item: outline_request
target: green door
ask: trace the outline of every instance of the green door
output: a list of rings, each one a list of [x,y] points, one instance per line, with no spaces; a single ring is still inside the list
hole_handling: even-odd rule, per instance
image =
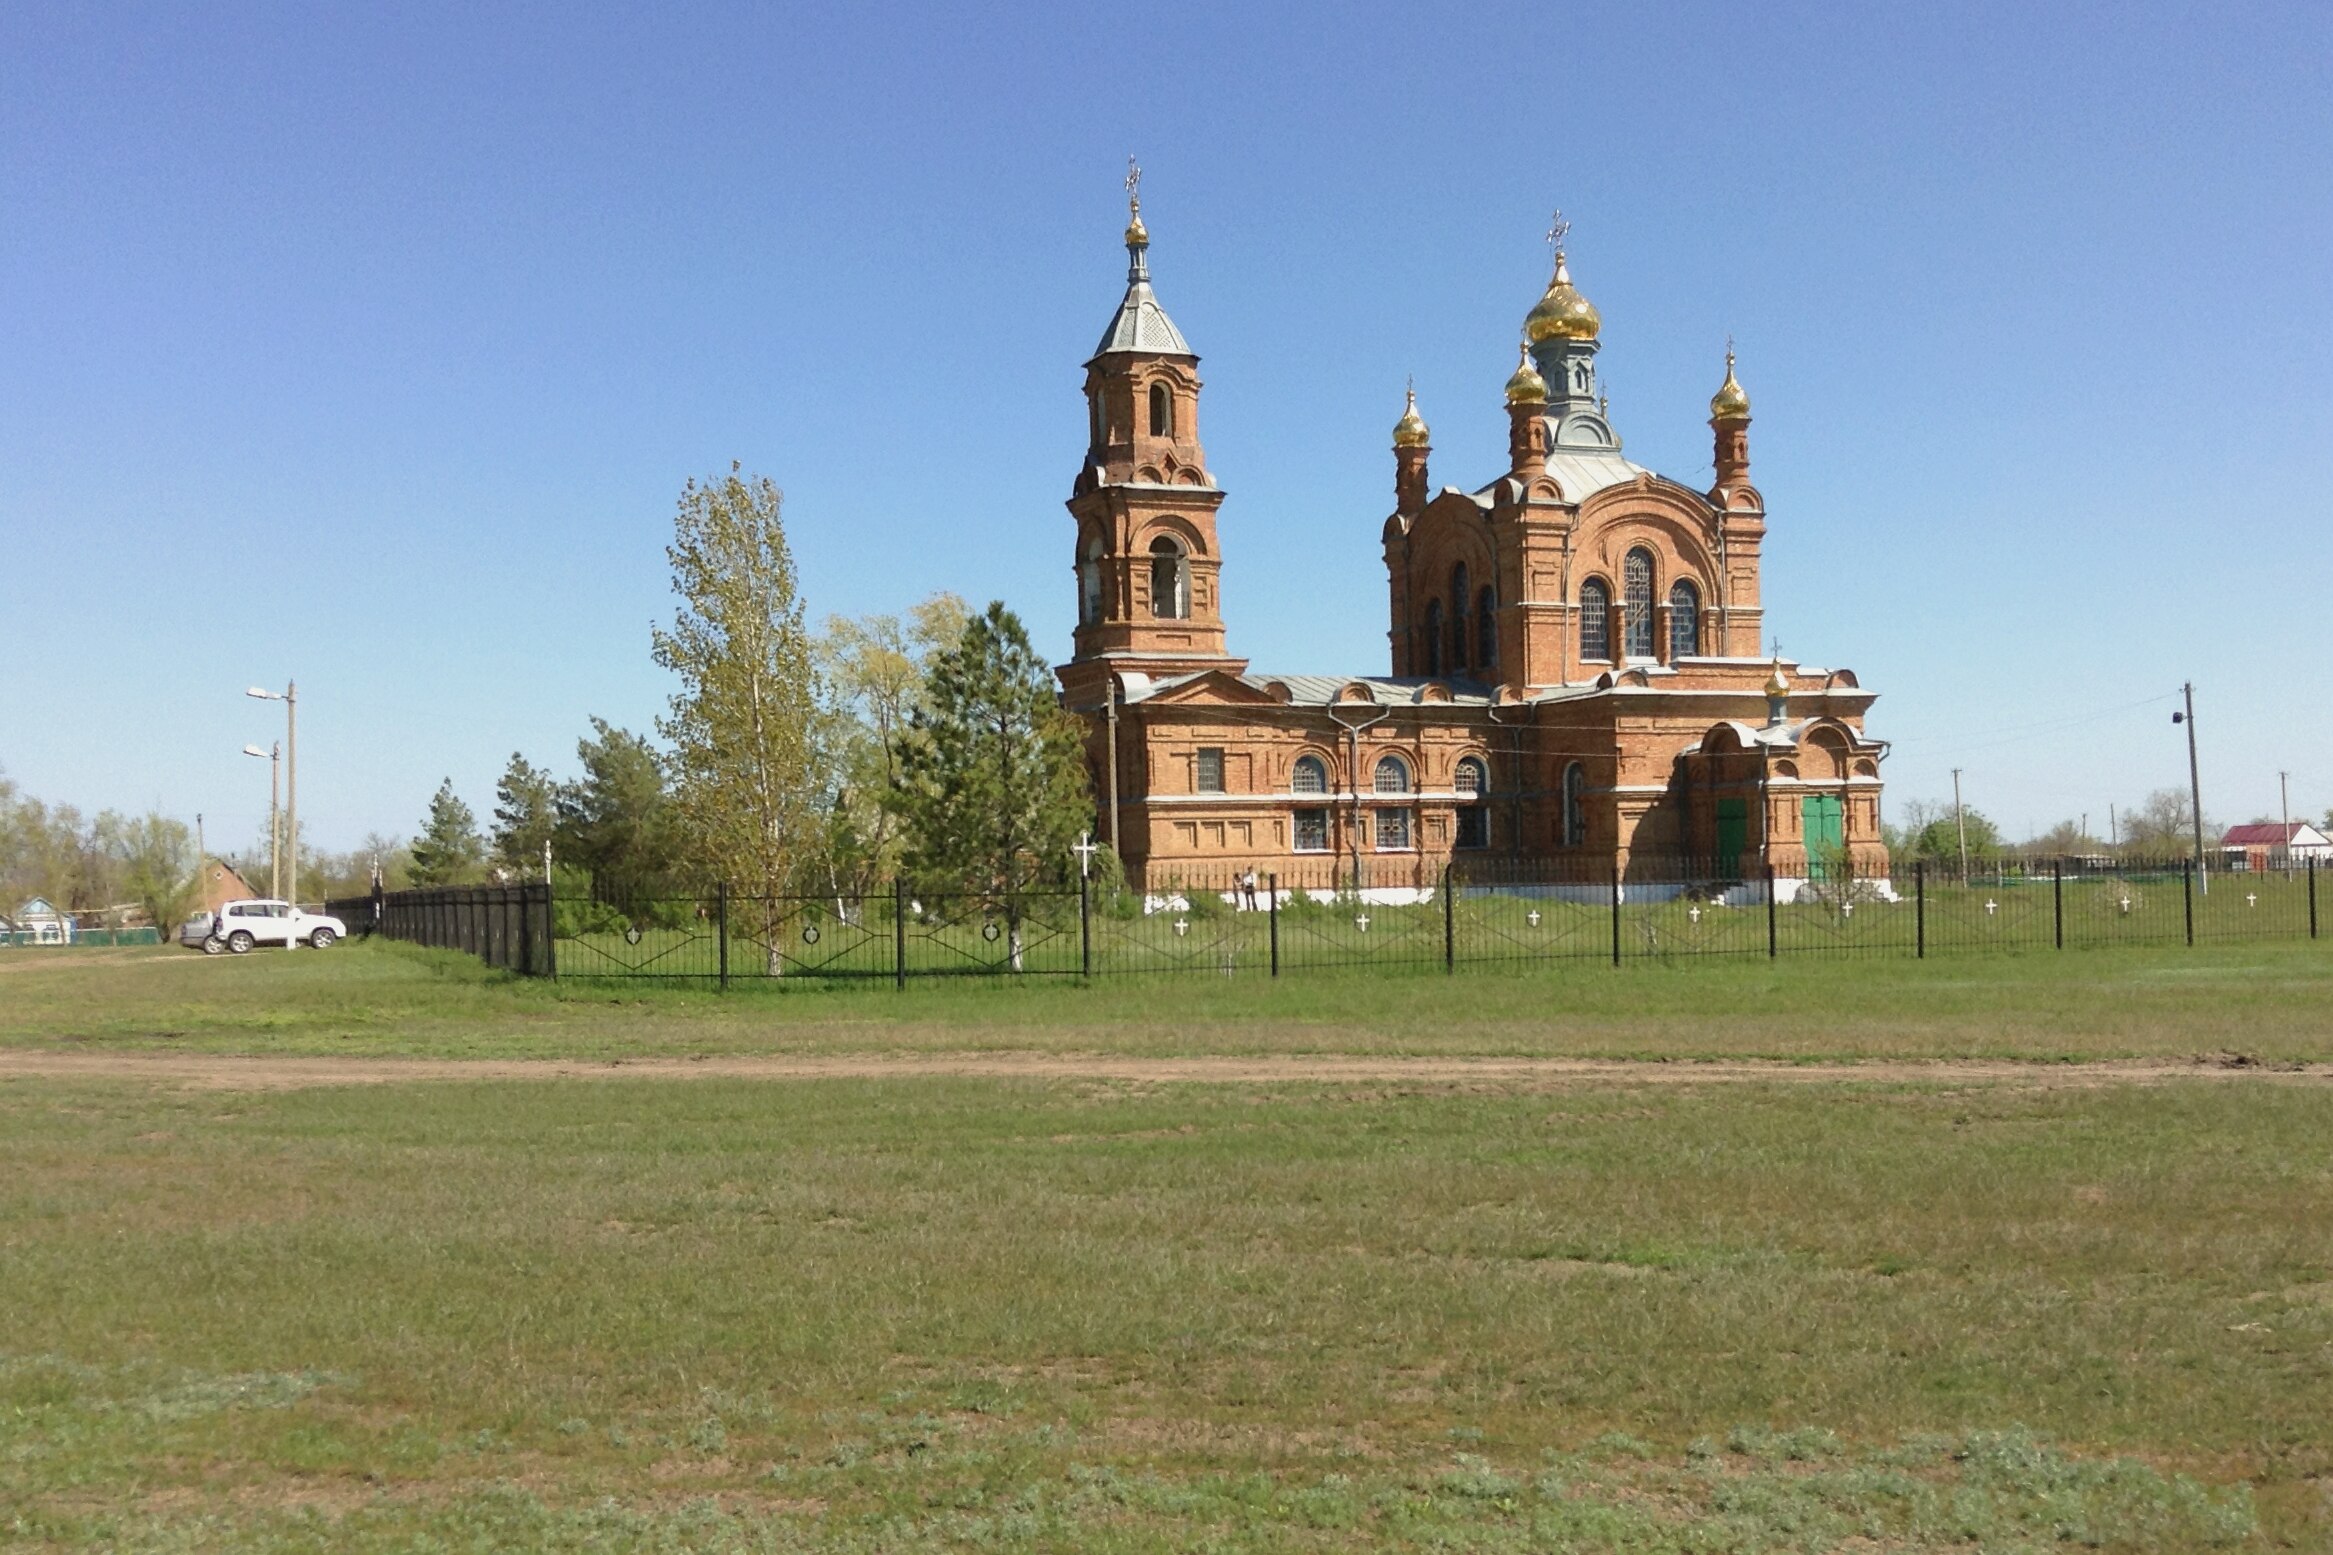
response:
[[[1740,858],[1747,845],[1747,802],[1745,798],[1718,798],[1716,806],[1716,864],[1720,870],[1729,873],[1740,867]]]
[[[1827,863],[1842,850],[1844,841],[1843,804],[1840,797],[1833,795],[1809,794],[1804,797],[1802,804],[1803,841],[1810,879],[1824,879]]]

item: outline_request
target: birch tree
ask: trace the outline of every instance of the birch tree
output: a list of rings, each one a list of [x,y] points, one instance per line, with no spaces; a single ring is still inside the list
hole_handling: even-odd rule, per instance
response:
[[[675,810],[691,861],[710,877],[755,897],[772,975],[780,971],[777,902],[814,863],[820,831],[819,684],[782,523],[780,491],[764,477],[746,477],[735,463],[726,477],[684,487],[667,556],[679,605],[670,628],[652,628],[654,659],[682,682],[657,728],[669,745]]]

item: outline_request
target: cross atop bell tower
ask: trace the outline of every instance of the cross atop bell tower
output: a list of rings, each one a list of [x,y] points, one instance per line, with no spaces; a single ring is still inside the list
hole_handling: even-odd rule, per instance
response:
[[[1098,703],[1111,674],[1173,675],[1204,669],[1245,669],[1226,653],[1219,592],[1221,565],[1216,519],[1223,495],[1207,468],[1198,434],[1199,362],[1152,290],[1148,261],[1149,235],[1141,215],[1139,167],[1130,158],[1126,181],[1128,270],[1125,294],[1085,371],[1089,442],[1068,508],[1077,525],[1074,558],[1078,605],[1075,654],[1059,673],[1074,705]]]

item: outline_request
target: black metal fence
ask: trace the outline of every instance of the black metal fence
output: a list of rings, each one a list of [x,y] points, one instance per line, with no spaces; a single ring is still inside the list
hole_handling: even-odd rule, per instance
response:
[[[1626,866],[1483,860],[1423,869],[1414,860],[1327,859],[1277,872],[1193,872],[1136,889],[1077,888],[1003,896],[919,891],[901,882],[873,894],[743,896],[726,891],[624,898],[558,897],[544,885],[410,891],[331,905],[345,918],[391,938],[463,950],[518,973],[592,979],[747,980],[892,980],[952,976],[1106,976],[1152,973],[1279,976],[1326,968],[1621,962],[1704,956],[1898,956],[2318,937],[2319,871],[2313,862],[2263,871],[2199,872],[2187,861],[2001,858],[1963,869],[1925,862],[1860,874],[1843,863],[1801,879],[1692,860],[1633,860]]]
[[[553,890],[548,885],[425,888],[327,901],[326,912],[341,918],[353,934],[371,935],[473,954],[491,966],[530,976],[558,976]]]

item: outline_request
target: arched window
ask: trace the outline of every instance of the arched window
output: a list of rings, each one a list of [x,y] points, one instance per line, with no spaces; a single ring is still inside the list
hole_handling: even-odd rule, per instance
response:
[[[1154,615],[1166,619],[1186,619],[1190,613],[1190,584],[1188,560],[1180,544],[1172,538],[1161,537],[1151,544],[1151,598]]]
[[[1103,541],[1097,536],[1088,539],[1082,551],[1078,569],[1080,623],[1086,625],[1096,624],[1102,617],[1103,588],[1102,569]]]
[[[1297,794],[1310,795],[1325,794],[1328,790],[1327,767],[1320,757],[1308,754],[1299,757],[1294,764],[1291,780],[1291,791]]]
[[[1162,383],[1153,383],[1149,389],[1149,428],[1151,436],[1164,438],[1173,436],[1172,396],[1168,386]]]
[[[1463,673],[1468,664],[1470,645],[1467,624],[1469,596],[1469,574],[1462,561],[1453,567],[1451,578],[1448,663],[1452,674]]]
[[[1425,653],[1424,674],[1430,678],[1443,674],[1443,614],[1440,600],[1435,600],[1428,603],[1424,625]]]
[[[1701,654],[1699,614],[1700,598],[1697,587],[1689,581],[1679,580],[1669,592],[1669,641],[1671,662]]]
[[[1575,847],[1584,845],[1587,839],[1587,820],[1585,806],[1586,779],[1583,766],[1575,761],[1567,766],[1562,780],[1562,817],[1564,846]]]
[[[1487,766],[1479,757],[1462,758],[1456,768],[1454,786],[1461,800],[1456,816],[1455,846],[1461,849],[1480,849],[1490,846],[1489,810],[1484,801],[1488,789]]]
[[[1610,595],[1608,586],[1600,579],[1589,579],[1581,587],[1580,657],[1582,661],[1611,659]]]
[[[1103,415],[1101,399],[1098,392],[1089,394],[1089,408],[1090,440],[1091,446],[1098,449],[1103,444]]]
[[[1652,658],[1655,652],[1655,636],[1652,607],[1654,562],[1650,551],[1640,547],[1627,552],[1624,562],[1625,650],[1631,658]]]
[[[1485,671],[1496,670],[1498,654],[1495,593],[1491,587],[1485,586],[1478,595],[1476,606],[1477,651],[1475,661],[1478,668]]]
[[[1378,759],[1373,774],[1373,792],[1380,794],[1405,794],[1411,791],[1409,767],[1401,757],[1389,754]]]

